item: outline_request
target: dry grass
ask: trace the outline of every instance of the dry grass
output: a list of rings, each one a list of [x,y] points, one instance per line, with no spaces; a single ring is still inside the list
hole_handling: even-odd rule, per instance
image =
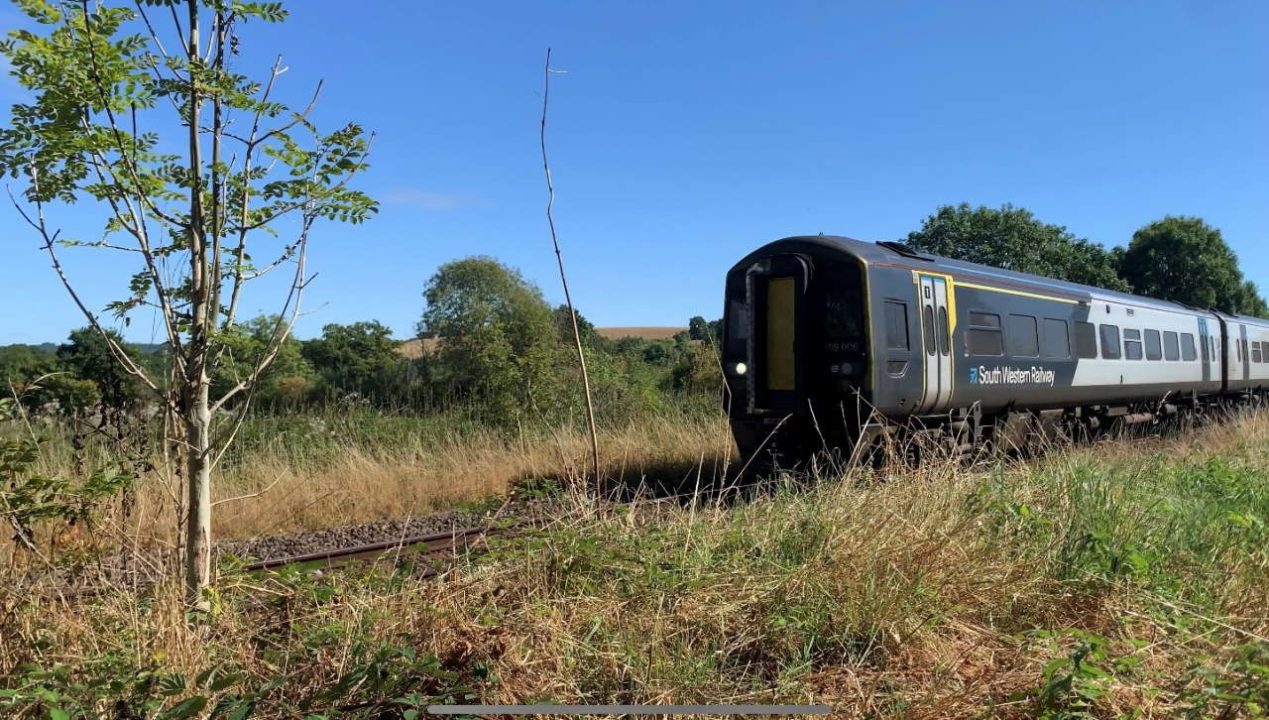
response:
[[[615,340],[626,338],[638,338],[648,340],[666,340],[671,339],[679,333],[687,331],[687,327],[651,326],[632,326],[630,327],[600,327],[595,329],[597,334],[605,338]]]
[[[210,627],[187,624],[174,587],[146,596],[116,591],[85,606],[0,595],[0,672],[13,674],[10,686],[50,681],[19,668],[24,661],[46,669],[62,664],[77,681],[160,671],[191,678],[212,665],[243,673],[228,694],[258,694],[258,717],[292,717],[337,708],[361,717],[393,716],[411,703],[471,693],[489,702],[824,702],[846,717],[969,717],[1255,716],[1269,701],[1269,416],[1259,414],[1176,438],[1097,444],[1022,464],[995,464],[968,470],[956,463],[928,463],[916,471],[850,472],[844,477],[788,477],[764,495],[727,503],[641,502],[605,512],[579,496],[564,503],[574,511],[529,540],[512,542],[429,583],[399,572],[258,578],[226,574]],[[629,468],[669,458],[684,464],[713,449],[717,427],[679,427],[646,437],[633,429],[608,437],[610,461]],[[584,439],[567,437],[522,466],[527,473],[584,464]],[[58,680],[50,685],[79,706],[123,693]],[[26,710],[48,709],[47,702],[27,699]],[[465,448],[454,459],[480,457]]]
[[[350,437],[345,430],[365,418],[357,416],[338,422],[332,418],[300,417],[288,420],[281,430],[271,425],[254,432],[259,437],[235,446],[214,488],[214,537],[239,539],[376,520],[418,516],[504,494],[514,485],[529,480],[573,478],[589,467],[589,438],[581,429],[569,428],[515,435],[456,422],[448,427],[443,420],[416,427],[410,418],[379,418],[387,427]],[[601,430],[604,476],[632,484],[649,475],[657,480],[680,480],[693,473],[715,474],[735,453],[725,418],[714,415],[705,418],[671,414],[646,418]],[[140,477],[126,514],[114,506],[96,521],[95,542],[108,545],[123,540],[130,545],[173,544],[175,536],[176,483],[156,471]],[[65,448],[57,448],[40,463],[42,472],[68,475],[72,463]],[[13,554],[11,544],[0,551],[0,561]]]

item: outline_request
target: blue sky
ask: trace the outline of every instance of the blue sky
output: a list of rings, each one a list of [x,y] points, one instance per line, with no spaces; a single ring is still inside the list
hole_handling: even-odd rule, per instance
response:
[[[316,119],[329,127],[354,119],[377,132],[371,169],[359,184],[383,202],[380,216],[364,226],[322,225],[316,231],[309,265],[317,272],[297,334],[311,338],[325,323],[377,318],[407,338],[422,311],[421,287],[442,262],[480,253],[520,268],[554,303],[562,299],[544,215],[545,193],[537,138],[544,50],[551,45],[559,73],[552,82],[549,140],[557,197],[555,212],[576,303],[597,325],[682,325],[690,315],[720,316],[723,272],[744,253],[779,236],[824,232],[871,240],[901,238],[942,203],[1014,204],[1104,245],[1124,244],[1136,228],[1166,214],[1199,215],[1222,230],[1252,280],[1269,287],[1269,2],[1198,2],[669,2],[453,3],[304,1],[288,3],[293,16],[285,25],[247,27],[237,69],[262,74],[276,51],[291,69],[283,77],[289,97],[299,100],[319,77],[327,82]],[[57,341],[83,322],[15,212],[0,207],[0,342]],[[96,308],[116,296],[130,272],[127,265],[83,251],[67,263]],[[157,339],[157,327],[144,315],[127,332],[134,341]],[[268,311],[276,293],[253,295],[247,311]],[[66,223],[87,222],[88,208],[65,212]],[[18,97],[11,81],[0,85],[4,105]]]

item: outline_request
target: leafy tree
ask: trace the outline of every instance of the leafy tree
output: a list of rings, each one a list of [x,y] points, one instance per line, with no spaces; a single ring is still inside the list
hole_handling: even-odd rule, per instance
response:
[[[52,403],[61,415],[74,416],[86,413],[103,402],[100,386],[92,380],[78,378],[62,373],[55,373],[41,380],[39,391],[31,396],[37,403]],[[104,403],[109,407],[118,407],[109,405],[110,400]]]
[[[1142,227],[1134,234],[1121,259],[1120,270],[1124,278],[1141,294],[1207,309],[1263,315],[1266,307],[1254,284],[1245,282],[1236,257],[1218,230],[1196,217],[1169,216]]]
[[[1249,280],[1244,282],[1241,287],[1239,307],[1241,313],[1259,318],[1269,318],[1269,306],[1264,299],[1255,283]]]
[[[965,202],[957,206],[942,206],[924,221],[921,229],[909,234],[905,242],[917,251],[1109,289],[1127,290],[1128,286],[1117,273],[1113,252],[1087,240],[1075,236],[1063,227],[1040,222],[1029,211],[1006,204],[998,209],[982,206],[974,208]]]
[[[704,317],[698,315],[690,318],[688,326],[688,335],[691,340],[704,341],[710,339],[710,326]]]
[[[185,581],[190,600],[204,609],[211,568],[211,470],[222,448],[213,448],[214,420],[228,401],[256,385],[281,350],[309,279],[306,263],[309,234],[318,219],[361,222],[377,210],[374,201],[347,184],[365,166],[369,143],[360,126],[351,123],[330,133],[320,132],[310,119],[313,102],[296,111],[279,101],[275,86],[285,69],[280,58],[259,82],[236,70],[244,26],[256,22],[280,22],[288,15],[280,3],[219,0],[146,0],[121,6],[66,0],[21,0],[16,4],[39,29],[11,31],[0,47],[15,79],[32,97],[13,106],[10,126],[0,131],[0,171],[23,181],[18,211],[40,239],[58,277],[93,328],[101,334],[115,359],[163,402],[180,429],[170,445],[185,462],[186,506],[177,510],[185,517]],[[174,381],[167,386],[104,330],[99,312],[85,304],[59,259],[68,246],[122,251],[137,264],[123,297],[105,308],[126,324],[138,307],[153,307],[162,323]],[[280,268],[292,273],[271,347],[225,394],[211,397],[212,378],[218,374],[247,284]],[[63,236],[49,217],[52,207],[85,202],[103,216],[102,230],[91,241]]]
[[[321,377],[328,388],[342,392],[355,392],[365,395],[375,395],[391,389],[377,387],[376,383],[381,382],[389,372],[404,362],[397,349],[397,343],[392,337],[392,330],[375,320],[344,324],[328,324],[324,326],[322,337],[304,343],[303,355]]]
[[[11,390],[21,393],[25,385],[39,377],[54,371],[57,367],[55,354],[41,347],[22,344],[16,344],[0,347],[0,387],[0,391],[7,395]]]
[[[552,311],[554,324],[562,342],[573,342],[573,330],[571,314],[567,305],[561,304]],[[578,311],[577,316],[578,333],[584,346],[594,348],[603,346],[605,338],[597,332],[595,326]]]
[[[106,407],[120,409],[135,404],[143,396],[144,388],[135,376],[125,370],[115,359],[110,347],[110,342],[122,348],[133,357],[139,356],[136,348],[124,342],[119,333],[110,329],[101,334],[89,326],[72,331],[69,335],[67,343],[58,348],[56,355],[61,366],[72,373],[78,379],[90,382],[96,386],[98,398]]]
[[[444,264],[429,281],[423,293],[427,304],[418,330],[432,332],[439,340],[439,363],[445,379],[460,396],[478,400],[495,420],[505,422],[518,418],[525,409],[547,410],[546,406],[558,402],[561,382],[558,373],[562,347],[552,311],[538,288],[524,279],[518,272],[489,257],[473,257]]]
[[[284,325],[279,317],[262,315],[242,322],[226,330],[219,339],[223,348],[223,356],[212,379],[212,393],[218,395],[227,393],[257,368],[268,353],[274,354],[266,371],[258,377],[250,392],[236,397],[238,401],[252,396],[267,406],[294,405],[306,399],[316,385],[316,373],[304,355],[302,344],[292,336],[278,337]]]

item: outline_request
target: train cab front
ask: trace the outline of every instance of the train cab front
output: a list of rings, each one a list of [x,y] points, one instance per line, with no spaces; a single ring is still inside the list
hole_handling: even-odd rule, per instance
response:
[[[761,467],[775,463],[788,468],[825,446],[847,447],[858,425],[868,362],[863,274],[860,262],[849,254],[813,239],[790,239],[772,243],[745,258],[727,273],[723,332],[723,366],[729,391],[726,403],[735,440],[743,457]]]

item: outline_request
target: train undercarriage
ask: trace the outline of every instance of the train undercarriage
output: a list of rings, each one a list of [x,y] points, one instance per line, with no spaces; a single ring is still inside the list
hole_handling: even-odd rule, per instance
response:
[[[874,413],[865,416],[857,410],[846,411],[843,404],[836,414],[838,418],[860,418],[855,422],[824,423],[820,418],[829,415],[823,412],[755,420],[733,420],[733,431],[742,456],[746,459],[745,475],[757,477],[780,471],[804,469],[816,456],[828,459],[843,467],[861,463],[873,465],[894,461],[916,464],[929,459],[975,459],[1000,454],[1015,456],[1033,456],[1053,447],[1090,442],[1130,434],[1166,434],[1219,421],[1240,410],[1269,405],[1269,388],[1235,393],[1162,398],[1155,401],[1032,410],[1000,409],[986,413],[976,406],[940,414],[893,419]]]

